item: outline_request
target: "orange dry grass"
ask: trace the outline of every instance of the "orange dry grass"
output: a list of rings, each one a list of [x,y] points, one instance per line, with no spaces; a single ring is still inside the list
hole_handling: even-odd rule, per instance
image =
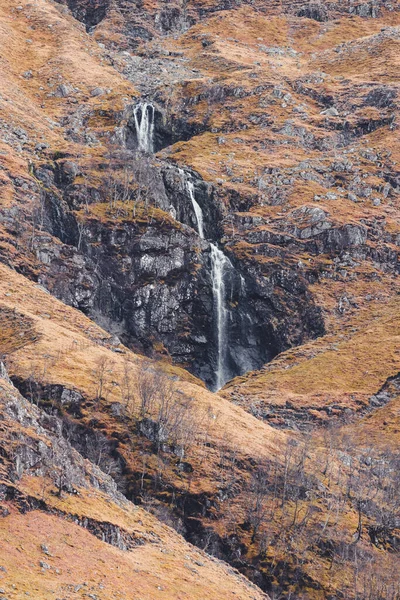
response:
[[[339,76],[346,72],[346,77],[350,77],[355,81],[364,81],[366,72],[370,79],[384,83],[399,82],[399,47],[400,43],[398,39],[393,39],[393,36],[380,34],[348,42],[348,46],[338,53],[330,50],[318,56],[312,64],[315,69],[321,69],[334,76]]]
[[[200,124],[207,120],[209,129],[223,130],[222,134],[208,132],[194,137],[187,142],[178,144],[164,153],[182,164],[191,164],[206,180],[217,181],[221,189],[240,191],[243,197],[253,195],[256,200],[258,178],[266,168],[288,169],[303,160],[317,160],[327,166],[335,160],[335,132],[326,129],[321,104],[308,95],[296,92],[295,79],[324,70],[324,84],[309,87],[334,98],[346,92],[353,83],[365,83],[365,73],[372,73],[369,79],[384,81],[397,82],[396,56],[392,46],[399,42],[380,35],[381,27],[396,24],[400,18],[398,13],[384,13],[380,19],[364,19],[345,16],[339,20],[322,23],[290,17],[263,15],[247,7],[238,10],[221,12],[198,24],[176,42],[169,41],[170,48],[178,46],[201,73],[200,79],[185,82],[181,93],[191,99],[205,92],[205,98],[196,104],[192,116],[193,122]],[[334,203],[322,200],[318,206],[335,215],[335,222],[353,222],[385,215],[388,229],[392,232],[400,230],[396,198],[387,203],[378,189],[385,185],[375,164],[361,159],[364,181],[374,187],[373,197],[381,199],[381,207],[373,206],[371,198],[362,200],[356,206],[343,192]],[[376,150],[390,148],[394,160],[400,156],[398,137],[386,126],[364,137],[361,144]],[[292,125],[320,139],[330,140],[332,150],[327,152],[303,147],[299,136],[288,137],[277,132],[289,118]],[[257,86],[266,86],[267,105],[259,106],[260,94],[243,97],[229,95],[220,102],[208,100],[206,92],[212,86],[227,86],[249,92]],[[311,181],[303,184],[297,181],[292,187],[288,202],[292,208],[314,200],[314,194],[325,194],[330,191]],[[290,92],[292,98],[288,103],[271,96],[272,89],[280,85],[285,93]],[[357,119],[372,117],[370,109],[347,114],[346,120],[355,124]],[[272,127],[256,126],[249,120],[258,114],[271,119]],[[273,218],[281,207],[258,207],[251,210]],[[292,108],[297,104],[306,105],[307,119],[302,119]],[[338,44],[358,38],[338,53],[330,50]],[[261,47],[279,47],[285,54],[267,54]],[[201,42],[204,36],[213,43],[204,49]],[[355,141],[355,160],[359,161],[359,142]],[[382,51],[390,69],[383,69]],[[288,54],[288,47],[298,51],[295,56]],[[351,62],[349,69],[341,63],[347,60]],[[224,143],[217,143],[221,136]]]
[[[85,34],[83,26],[65,12],[64,7],[42,0],[33,2],[12,0],[0,5],[0,47],[1,51],[0,74],[2,89],[0,104],[3,119],[13,127],[19,127],[25,130],[29,138],[24,145],[22,155],[18,155],[15,149],[5,144],[1,159],[12,173],[26,176],[27,160],[32,161],[32,151],[37,142],[47,142],[52,152],[57,151],[69,152],[75,155],[104,153],[104,147],[100,142],[93,148],[84,147],[65,138],[59,120],[67,115],[71,115],[84,105],[88,111],[93,109],[95,113],[110,111],[114,114],[122,109],[137,93],[132,85],[107,63],[104,53],[92,39]],[[64,99],[53,95],[61,84],[67,85],[71,91],[69,96]],[[98,122],[94,126],[94,131],[110,129],[109,121]],[[97,87],[101,87],[109,92],[101,96],[91,97],[91,91]],[[2,203],[6,200],[2,190]]]
[[[31,320],[18,313],[17,311],[13,311],[0,305],[0,355],[7,355],[21,348],[27,344],[34,342],[37,338],[37,334],[36,334]]]
[[[138,521],[139,515],[150,541],[129,552],[124,552],[101,541],[82,528],[68,521],[36,511],[23,515],[14,512],[1,522],[0,550],[2,565],[7,571],[0,573],[0,584],[10,599],[21,599],[27,591],[38,600],[46,600],[53,594],[67,598],[87,598],[89,593],[98,595],[105,600],[118,597],[133,600],[154,600],[158,598],[192,600],[239,598],[245,600],[252,598],[259,600],[267,597],[243,578],[221,563],[211,559],[185,542],[180,536],[139,509],[125,509],[129,520]],[[103,504],[102,509],[103,520],[107,520],[109,510],[113,510],[112,504]],[[51,556],[45,555],[41,549],[42,543],[48,546]],[[50,568],[41,569],[40,562],[46,563]]]
[[[261,398],[268,404],[285,405],[288,400],[296,407],[319,407],[333,403],[356,408],[358,403],[364,404],[372,394],[377,392],[387,379],[400,371],[400,300],[396,296],[383,304],[376,302],[354,314],[344,329],[336,326],[334,331],[325,337],[284,353],[271,362],[264,371],[236,380],[226,387],[227,392],[236,391],[250,398]]]

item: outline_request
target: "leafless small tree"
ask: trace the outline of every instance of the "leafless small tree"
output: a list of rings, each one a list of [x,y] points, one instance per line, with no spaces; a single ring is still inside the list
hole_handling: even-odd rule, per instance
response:
[[[145,366],[139,370],[137,377],[137,394],[139,401],[139,411],[141,419],[148,417],[153,413],[154,408],[158,393],[158,377],[153,369]]]
[[[114,362],[107,357],[108,356],[103,355],[96,361],[96,365],[93,373],[95,380],[96,390],[95,394],[96,406],[98,407],[101,399],[107,400],[109,389],[109,377],[113,370],[114,366]]]
[[[248,503],[246,514],[247,520],[252,529],[251,543],[254,543],[260,528],[267,514],[267,503],[266,501],[268,493],[268,479],[269,473],[265,468],[259,467],[253,475],[249,486]]]
[[[122,397],[126,407],[127,412],[131,417],[135,417],[136,404],[134,379],[135,379],[134,373],[132,371],[130,360],[126,359],[124,361],[122,383],[121,382]]]
[[[176,386],[173,380],[160,369],[145,367],[139,371],[137,379],[137,396],[139,404],[139,416],[143,423],[146,419],[151,429],[151,434],[159,454],[163,444],[167,443],[175,448],[182,458],[186,451],[196,440],[198,428],[201,420],[194,408],[194,399],[183,394]]]

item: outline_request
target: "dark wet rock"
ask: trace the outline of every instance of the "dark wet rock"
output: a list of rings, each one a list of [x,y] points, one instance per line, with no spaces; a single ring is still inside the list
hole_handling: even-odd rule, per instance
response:
[[[162,32],[165,33],[182,29],[184,20],[184,16],[180,8],[176,6],[171,6],[173,7],[166,6],[156,15],[155,22]]]
[[[350,6],[349,11],[351,14],[355,14],[361,17],[369,18],[367,17],[377,18],[380,13],[379,3],[374,0],[369,1],[371,2],[360,2],[362,3],[357,2]]]
[[[298,11],[296,16],[303,17],[315,20],[320,22],[327,21],[329,17],[328,11],[326,7],[322,3],[318,2],[310,2],[310,3],[301,7]]]
[[[78,166],[75,162],[68,160],[64,160],[66,161],[61,161],[57,163],[56,179],[58,184],[65,185],[71,184],[79,174],[80,170]]]
[[[57,0],[58,3],[68,6],[68,7],[75,18],[85,24],[88,30],[97,25],[105,18],[110,4],[109,0]]]
[[[188,225],[157,222],[137,223],[129,219],[100,221],[89,217],[79,231],[75,216],[63,196],[50,190],[45,201],[46,211],[45,224],[66,246],[43,243],[37,251],[45,266],[40,281],[59,298],[89,315],[105,328],[118,335],[123,342],[151,354],[160,341],[176,362],[186,366],[211,386],[215,384],[215,366],[217,359],[216,317],[212,287],[210,245],[197,235],[197,225],[187,187],[187,179],[191,180],[196,200],[204,211],[205,231],[207,237],[218,240],[223,209],[213,189],[191,172],[181,172],[175,167],[167,166],[161,170],[164,183],[164,204],[175,211],[175,216]],[[227,377],[233,377],[260,366],[285,348],[324,331],[321,315],[315,306],[304,282],[299,282],[297,274],[278,270],[262,278],[255,268],[233,263],[225,274],[229,319],[226,365]],[[70,187],[59,182],[66,180],[50,169],[42,169],[40,176],[48,182],[57,181],[63,190]]]
[[[224,208],[213,186],[203,181],[198,174],[193,171],[186,169],[180,169],[172,165],[168,165],[162,168],[161,172],[167,197],[169,202],[169,207],[173,207],[176,220],[190,226],[196,231],[198,230],[197,220],[190,199],[188,185],[192,184],[193,193],[196,200],[202,210],[204,221],[204,234],[206,239],[211,240],[218,240],[221,236],[221,228],[220,224],[223,216]]]
[[[180,461],[177,466],[178,470],[183,472],[186,473],[191,473],[193,472],[193,468],[191,464],[187,462],[183,461]]]
[[[372,89],[366,96],[364,101],[367,106],[374,106],[378,108],[385,108],[392,107],[397,96],[397,91],[393,88],[385,86],[381,86],[374,89]]]

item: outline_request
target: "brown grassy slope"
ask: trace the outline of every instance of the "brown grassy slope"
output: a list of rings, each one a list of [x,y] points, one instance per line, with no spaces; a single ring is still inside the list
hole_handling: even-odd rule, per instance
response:
[[[124,96],[136,95],[133,86],[119,76],[106,62],[101,50],[84,32],[82,26],[66,14],[60,13],[56,5],[42,0],[35,3],[4,2],[0,7],[1,30],[0,43],[4,49],[1,65],[2,89],[2,114],[5,121],[25,128],[30,140],[23,148],[32,154],[36,142],[44,141],[56,146],[53,150],[79,152],[79,147],[63,139],[63,131],[59,129],[59,119],[74,111],[74,105],[84,103],[93,108],[106,110],[111,107],[115,110],[122,107]],[[91,97],[91,91],[100,86],[109,93],[96,97]],[[60,96],[59,85],[67,86],[66,97]]]
[[[86,598],[90,593],[106,599],[119,598],[151,599],[160,597],[169,598],[221,598],[238,597],[244,599],[268,598],[237,573],[188,544],[175,532],[141,508],[132,505],[114,491],[103,474],[85,462],[70,449],[63,453],[64,467],[71,470],[70,463],[76,469],[86,470],[86,480],[79,485],[75,484],[75,494],[62,493],[60,498],[57,494],[52,473],[56,467],[36,459],[45,446],[53,445],[54,454],[59,451],[53,430],[48,437],[46,430],[38,428],[37,419],[40,414],[18,395],[15,389],[4,380],[0,380],[1,443],[2,450],[1,485],[0,559],[1,563],[0,584],[4,594],[14,599],[32,595],[39,600],[44,600],[55,594],[64,598]],[[100,533],[102,529],[115,532],[104,541]],[[26,459],[30,450],[35,459],[33,463]],[[42,449],[35,453],[36,444],[42,444]],[[129,548],[123,549],[122,539]]]
[[[186,458],[195,469],[189,476],[177,473],[175,463],[164,469],[162,477],[167,490],[174,486],[175,493],[206,494],[215,504],[205,517],[199,519],[205,527],[227,540],[239,539],[245,549],[246,563],[255,561],[262,574],[276,585],[294,585],[297,556],[306,557],[302,571],[308,582],[300,589],[311,598],[325,599],[327,591],[351,587],[353,572],[351,563],[339,564],[332,570],[329,559],[315,552],[315,544],[320,543],[322,530],[336,544],[338,539],[351,546],[358,518],[350,500],[341,500],[341,491],[345,486],[350,471],[340,461],[345,445],[339,438],[335,444],[328,474],[323,469],[327,448],[318,436],[303,443],[297,435],[296,458],[306,448],[306,484],[312,492],[308,500],[297,503],[288,498],[282,508],[280,483],[271,486],[279,496],[269,493],[265,500],[265,518],[255,542],[251,540],[251,531],[246,525],[249,508],[254,500],[250,485],[251,465],[273,465],[271,473],[278,472],[289,448],[286,435],[267,426],[228,402],[196,385],[195,379],[181,370],[162,364],[157,367],[178,378],[176,390],[195,399],[195,412],[211,412],[216,418],[207,433],[207,447],[202,437],[189,449]],[[140,471],[141,466],[134,420],[113,416],[112,406],[120,404],[123,364],[127,360],[134,376],[145,361],[119,346],[125,354],[113,353],[111,337],[77,311],[67,307],[21,276],[1,266],[0,306],[4,324],[2,343],[7,343],[7,330],[12,339],[22,333],[23,348],[13,347],[7,363],[12,376],[47,384],[59,384],[83,393],[80,423],[93,425],[104,434],[120,441],[118,449],[132,471]],[[58,501],[51,483],[26,476],[18,486],[23,493],[46,501],[47,506],[72,514],[113,523],[139,537],[160,536],[162,541],[138,547],[130,555],[109,547],[102,551],[98,541],[75,527],[42,514],[32,513],[26,520],[12,512],[12,517],[4,521],[6,541],[13,536],[19,541],[23,568],[15,576],[12,568],[14,553],[5,565],[20,589],[45,595],[58,585],[79,585],[82,572],[78,564],[87,565],[88,549],[98,556],[90,574],[82,577],[93,590],[101,583],[111,582],[121,594],[127,593],[125,578],[129,569],[139,569],[137,583],[141,585],[140,574],[144,573],[147,583],[142,586],[150,599],[154,593],[153,581],[165,589],[171,598],[188,596],[193,598],[215,594],[213,573],[204,571],[204,588],[197,588],[190,575],[177,584],[173,566],[179,563],[179,538],[166,532],[172,548],[163,546],[164,539],[146,514],[136,509],[132,518],[129,510],[111,506],[105,497],[97,492],[80,490],[80,497],[63,493],[63,499]],[[100,357],[107,357],[112,389],[100,403],[92,402],[96,392],[96,369]],[[369,543],[367,526],[374,523],[373,518],[366,518],[361,545],[373,563],[390,570],[393,563]],[[43,557],[39,545],[32,546],[31,530],[33,517],[38,528],[47,536],[50,526],[60,540],[48,537],[44,540],[54,557]],[[43,578],[35,561],[36,557],[54,566]],[[104,572],[112,555],[114,567],[105,581]],[[331,511],[337,501],[341,513],[331,522]],[[77,567],[73,573],[68,573],[66,565],[69,560]],[[80,542],[72,542],[74,554],[70,554],[69,541],[72,535]],[[286,565],[287,573],[272,568],[276,564]],[[301,525],[300,515],[309,515],[306,526]],[[261,551],[259,545],[270,539],[267,550]],[[230,588],[221,587],[221,598],[225,598]],[[174,563],[160,559],[160,555],[172,556]],[[192,554],[183,549],[186,562]],[[195,586],[193,592],[187,591],[186,584]],[[292,460],[291,469],[297,466],[297,460]],[[149,458],[149,473],[154,469]]]
[[[220,572],[216,561],[209,572],[203,567],[206,563],[199,558],[197,566],[191,566],[191,550],[183,549],[186,568],[179,563],[179,536],[168,531],[160,543],[138,548],[132,556],[104,545],[76,527],[40,513],[33,513],[26,519],[12,512],[12,516],[3,522],[3,537],[7,547],[14,538],[8,558],[2,553],[2,559],[7,571],[3,581],[17,586],[17,590],[34,592],[40,599],[53,591],[70,590],[65,586],[80,585],[80,576],[93,591],[102,582],[124,595],[140,589],[140,598],[155,598],[160,586],[168,598],[225,598],[234,593],[244,598],[258,597],[258,590],[247,592],[245,583],[242,593],[239,587],[233,589]],[[77,311],[67,307],[21,276],[1,266],[1,284],[2,346],[11,352],[7,362],[10,374],[22,380],[30,379],[45,384],[59,384],[80,392],[87,398],[94,398],[96,391],[96,370],[99,359],[106,356],[113,381],[121,382],[126,360],[133,375],[148,362],[120,347],[123,354],[112,352],[110,336]],[[170,375],[178,378],[177,387],[181,393],[195,398],[194,413],[213,413],[213,424],[207,434],[209,450],[200,444],[192,448],[188,455],[196,470],[190,477],[191,493],[215,494],[221,484],[218,464],[224,453],[235,452],[244,460],[249,456],[263,460],[276,454],[285,437],[261,423],[238,408],[197,386],[194,378],[180,369],[159,365]],[[114,523],[145,537],[161,536],[150,516],[135,508],[134,519],[129,512],[110,506],[108,500],[94,491],[82,492],[78,498],[65,495],[62,501],[55,500],[48,483],[28,478],[21,483],[20,490],[64,512]],[[107,401],[96,407],[82,405],[83,420],[96,418],[98,424],[114,435],[131,436],[128,426],[111,416],[110,409],[114,403],[121,402],[121,389],[117,384]],[[130,443],[121,443],[119,450],[132,471],[141,467]],[[163,476],[178,489],[187,489],[188,479],[170,469]],[[55,557],[43,559],[39,545],[32,546],[40,530]],[[39,563],[41,558],[52,565],[44,580]],[[14,547],[20,556],[18,571],[14,570]],[[98,557],[88,574],[92,551]],[[20,336],[22,347],[8,344]],[[69,550],[71,536],[75,538],[73,554]],[[136,568],[134,583],[127,574]],[[113,569],[108,575],[106,567],[112,559]],[[141,582],[141,572],[146,578],[146,583]],[[175,564],[180,575],[175,575]],[[53,537],[47,534],[52,529]]]
[[[27,592],[38,600],[46,600],[53,594],[67,598],[87,598],[89,594],[96,594],[105,600],[120,598],[135,600],[154,600],[158,598],[167,598],[175,600],[193,600],[239,598],[246,600],[268,598],[223,564],[212,560],[183,542],[181,538],[165,528],[161,540],[159,534],[159,526],[153,524],[147,529],[159,538],[157,543],[147,544],[127,553],[106,544],[75,524],[66,522],[53,516],[35,511],[23,516],[13,513],[2,522],[2,540],[0,547],[2,566],[8,570],[1,576],[0,583],[9,598],[20,599]],[[47,545],[52,553],[51,559],[41,552],[39,541]],[[44,570],[40,567],[40,562],[47,564],[51,568]],[[103,517],[107,519],[107,510],[103,510]]]
[[[55,156],[68,155],[84,162],[103,157],[117,121],[126,106],[137,94],[135,87],[112,68],[105,53],[85,32],[84,27],[69,15],[60,5],[43,0],[36,2],[1,2],[0,7],[0,76],[2,84],[0,103],[1,114],[0,133],[0,162],[1,166],[0,187],[1,210],[4,216],[0,224],[0,249],[3,260],[33,275],[37,274],[37,263],[32,252],[32,240],[21,235],[32,217],[32,212],[38,205],[39,188],[32,174],[32,166],[41,161],[51,161]],[[82,124],[97,115],[88,140],[82,133]],[[99,88],[103,91],[100,95],[92,96],[92,91]]]
[[[395,127],[387,124],[397,115],[397,104],[382,110],[364,104],[367,93],[387,85],[398,94],[395,47],[398,43],[396,29],[386,27],[398,23],[398,13],[386,13],[379,19],[343,18],[337,21],[325,23],[285,17],[263,17],[247,8],[236,11],[227,11],[195,26],[179,40],[179,46],[205,76],[203,80],[187,82],[181,91],[194,108],[189,112],[195,123],[207,122],[207,132],[165,151],[165,155],[195,168],[207,179],[216,181],[229,207],[225,230],[230,249],[241,261],[245,258],[269,269],[279,266],[283,251],[269,254],[263,245],[244,245],[240,218],[255,217],[262,223],[258,228],[250,227],[250,232],[268,230],[278,234],[304,228],[295,209],[305,206],[323,210],[333,227],[360,224],[367,227],[370,253],[388,252],[397,253],[396,236],[399,232],[398,195],[392,190],[387,197],[383,192],[390,176],[396,177],[400,149]],[[329,278],[336,269],[331,261],[335,253],[319,256],[302,242],[298,243],[301,234],[294,234],[295,248],[287,244],[283,255],[286,264],[293,268],[301,260],[306,276],[314,277],[325,271]],[[359,270],[361,279],[365,281],[379,266],[363,263]],[[339,117],[326,118],[319,113],[330,104],[339,107]],[[352,139],[344,143],[340,136],[347,127],[352,133]],[[378,222],[382,229],[379,239],[373,239],[372,230]],[[218,90],[227,95],[222,101],[212,99]],[[349,173],[341,173],[341,163],[350,163]],[[240,222],[232,233],[232,214]],[[371,132],[359,133],[369,123],[373,123]],[[356,65],[353,71],[342,65],[343,61]],[[211,40],[211,45],[203,48],[200,42],[204,39]],[[244,213],[237,212],[238,194]],[[369,158],[370,154],[382,157],[377,163]],[[364,198],[362,187],[370,189]],[[200,93],[205,97],[200,101],[195,100]],[[321,287],[320,299],[325,295]]]
[[[356,409],[368,404],[368,399],[379,390],[386,380],[400,371],[399,336],[398,322],[400,306],[396,296],[383,305],[371,302],[369,310],[365,309],[347,324],[346,328],[297,349],[290,350],[279,356],[262,371],[233,381],[226,388],[226,394],[243,394],[251,401],[262,400],[267,409],[269,403],[275,406],[285,406],[288,401],[296,408],[320,409],[332,405]]]
[[[365,91],[357,86],[396,82],[396,72],[382,74],[380,54],[395,64],[396,39],[378,35],[381,27],[398,23],[398,14],[385,14],[379,20],[347,19],[323,24],[284,17],[263,17],[246,7],[238,11],[228,11],[196,27],[179,40],[168,39],[165,47],[183,52],[203,74],[203,80],[186,82],[175,94],[187,100],[205,91],[205,99],[194,105],[190,118],[202,125],[207,118],[207,132],[164,152],[178,162],[194,166],[205,178],[218,183],[231,210],[230,191],[240,192],[249,215],[272,221],[260,227],[280,232],[288,225],[306,225],[293,210],[307,203],[326,209],[335,225],[386,218],[389,234],[398,235],[398,198],[392,193],[387,200],[380,189],[386,182],[378,167],[359,153],[369,147],[378,151],[392,149],[392,160],[398,160],[399,149],[396,131],[385,125],[351,144],[359,178],[367,175],[381,204],[376,207],[369,196],[356,204],[335,188],[297,177],[284,203],[275,205],[259,193],[258,178],[268,166],[279,169],[285,176],[305,160],[327,167],[344,156],[336,141],[337,117],[327,121],[319,115],[325,105],[296,88],[297,79],[311,79],[310,93],[331,94],[353,129],[366,118],[378,119],[377,111],[358,107]],[[306,483],[310,501],[300,501],[300,517],[312,515],[307,525],[293,524],[298,506],[291,498],[281,512],[280,498],[268,499],[268,519],[253,546],[245,522],[249,490],[239,486],[250,479],[250,465],[276,455],[282,460],[287,436],[266,426],[198,386],[189,375],[165,365],[167,373],[181,378],[176,387],[186,396],[194,397],[196,409],[212,418],[207,434],[209,445],[193,444],[188,458],[195,470],[191,476],[176,473],[177,460],[163,475],[174,490],[215,495],[231,484],[235,498],[221,501],[220,522],[207,516],[206,525],[239,541],[239,548],[272,581],[280,564],[293,567],[278,582],[287,589],[297,584],[305,598],[324,598],[342,588],[349,597],[353,584],[353,565],[339,563],[342,540],[351,551],[358,516],[344,495],[336,497],[318,460],[319,438],[315,440],[317,459],[310,467],[313,484]],[[312,287],[325,311],[330,336],[279,357],[266,371],[233,383],[246,408],[260,399],[269,409],[274,392],[278,409],[288,399],[295,408],[308,407],[311,416],[321,418],[323,405],[339,404],[340,411],[364,402],[398,368],[396,319],[398,302],[389,298],[397,288],[391,272],[385,273],[370,259],[343,269],[348,275],[338,274],[329,255],[314,257],[306,248],[297,248],[284,259],[293,268],[301,258],[307,272],[325,271],[324,277]],[[17,308],[17,318],[32,320],[37,341],[11,321],[11,333],[2,340],[7,351],[14,350],[9,362],[11,374],[24,380],[35,379],[47,384],[62,384],[84,393],[82,422],[119,441],[119,450],[133,471],[141,471],[136,449],[135,418],[123,422],[112,415],[113,404],[121,400],[121,379],[125,356],[134,375],[139,371],[143,359],[113,352],[108,336],[82,316],[60,304],[18,276],[4,269],[1,273],[5,324],[10,328],[10,312]],[[36,15],[35,30],[29,30],[29,19],[8,12],[10,5],[2,7],[2,18],[13,31],[3,39],[28,37],[52,49],[54,61],[61,52],[61,76],[78,87],[84,79],[84,93],[78,98],[108,109],[108,96],[88,99],[91,85],[120,86],[120,77],[100,68],[96,48],[71,19],[59,16],[52,5],[42,2],[28,9],[44,11]],[[64,140],[64,132],[52,123],[41,125],[41,114],[56,119],[75,109],[73,100],[48,97],[47,79],[59,63],[46,70],[43,56],[35,63],[43,89],[37,91],[43,104],[30,130],[33,138],[35,123],[54,149],[66,149],[78,155],[84,151],[79,143]],[[398,442],[396,398],[390,407],[389,425],[383,409],[356,427],[366,444],[369,431],[377,438],[379,426],[390,428],[394,445]],[[262,254],[261,248],[242,240],[241,235],[230,244],[238,256],[279,267],[281,259]],[[96,370],[102,357],[109,360],[112,390],[103,401],[96,403]],[[241,87],[247,94],[260,85],[266,88],[257,95],[228,97],[217,103],[206,97],[210,85]],[[375,522],[373,516],[364,517],[362,548],[390,570],[392,555],[371,546],[366,527]],[[325,523],[337,549],[335,569],[318,549]],[[9,169],[23,173],[26,154],[17,160],[17,149],[7,146]],[[239,459],[233,482],[222,482],[228,453]],[[345,491],[347,474],[340,462],[344,446],[340,439],[334,463]],[[9,65],[7,89],[13,86],[13,73],[26,63],[23,51]],[[71,24],[73,33],[56,28],[56,35],[47,34],[47,18]],[[292,46],[302,55],[269,53],[259,47]],[[25,98],[37,102],[27,92],[22,105],[6,113],[9,120],[18,114],[18,125],[22,125]],[[98,498],[83,510],[111,516]],[[327,191],[337,191],[338,200],[314,200],[315,195],[325,195]],[[62,52],[62,41],[72,35],[74,52]],[[355,40],[346,51],[332,51],[339,43]],[[287,101],[275,94],[277,85],[293,97]],[[211,36],[213,44],[203,49],[199,35]],[[15,347],[13,336],[22,332],[23,350]],[[76,47],[75,39],[84,54],[71,66]],[[328,75],[318,83],[312,83],[314,74],[322,70]],[[301,565],[300,573],[310,578],[297,583],[295,567]],[[336,524],[332,516],[344,503],[346,507]],[[89,153],[103,152],[102,144],[84,149]],[[285,128],[289,119],[294,120],[295,131]],[[366,60],[372,79],[361,70]],[[349,83],[342,80],[345,66],[349,71]],[[312,145],[303,143],[308,134],[314,136]],[[395,168],[384,159],[383,171]],[[304,103],[306,119],[296,109]],[[10,185],[3,198],[12,200]],[[344,313],[337,308],[341,299],[345,306]],[[375,54],[370,56],[366,47],[373,46]],[[30,82],[21,81],[25,89],[30,90]],[[395,251],[392,237],[387,246]],[[351,296],[348,306],[342,296]],[[373,333],[377,342],[369,344]],[[375,301],[366,300],[371,292]]]
[[[204,563],[196,554],[191,558],[192,549],[186,548],[182,551],[186,554],[179,557],[179,542],[173,543],[152,545],[127,553],[107,545],[76,525],[62,521],[53,516],[33,512],[25,516],[14,514],[8,517],[3,524],[8,529],[2,531],[2,564],[7,570],[7,574],[2,576],[1,583],[10,598],[21,598],[25,591],[35,595],[38,600],[50,598],[50,594],[63,594],[64,598],[85,598],[89,594],[101,593],[101,598],[144,598],[148,599],[163,598],[220,598],[237,597],[238,581],[224,581],[220,566],[210,563],[209,568],[204,568]],[[53,554],[49,560],[38,547],[38,539],[45,541]],[[254,591],[250,597],[244,589],[239,597],[246,598],[257,597],[258,592]],[[39,562],[44,562],[51,567],[44,574]],[[103,517],[108,518],[106,510]],[[14,570],[17,563],[18,571]],[[197,562],[203,566],[197,567]]]
[[[322,109],[315,101],[295,93],[290,84],[298,78],[324,71],[329,76],[319,87],[320,91],[340,91],[342,72],[360,82],[385,81],[386,71],[381,69],[382,64],[379,55],[392,45],[390,39],[378,35],[382,27],[398,23],[399,17],[397,13],[386,14],[380,19],[343,18],[337,21],[322,24],[306,19],[262,16],[247,7],[234,11],[227,11],[198,24],[179,40],[178,46],[206,78],[212,76],[214,85],[231,85],[253,91],[260,86],[266,86],[267,90],[280,85],[285,92],[290,91],[297,103],[306,102],[307,110],[317,116]],[[197,106],[196,112],[199,122],[209,110],[210,125],[220,128],[225,122],[238,132],[241,121],[245,126],[238,137],[243,138],[243,148],[236,148],[230,135],[226,140],[227,145],[217,145],[217,136],[204,137],[204,154],[196,165],[203,174],[207,173],[207,163],[203,163],[207,153],[214,152],[214,173],[224,179],[224,172],[221,167],[225,153],[237,151],[235,157],[241,165],[243,150],[251,153],[252,161],[248,166],[249,170],[259,165],[277,164],[283,157],[253,152],[250,144],[256,140],[249,138],[253,130],[248,119],[252,113],[265,114],[273,120],[274,125],[283,123],[285,119],[295,117],[292,100],[284,106],[279,101],[263,107],[257,106],[260,94],[247,98],[229,99],[218,107],[213,107],[205,100]],[[367,63],[368,69],[355,68],[355,73],[349,72],[339,66],[347,57],[355,63],[365,60],[365,49],[368,45],[374,47]],[[201,150],[203,142],[201,135],[188,142],[188,148]],[[254,131],[262,139],[272,134],[267,128],[254,126]],[[192,95],[194,86],[200,86],[206,83],[201,81],[186,84],[185,90],[188,97]],[[337,54],[332,50],[350,39],[355,42]],[[386,63],[391,65],[391,80],[396,78],[396,60]],[[185,144],[179,147],[179,161],[186,157]],[[211,45],[203,49],[201,42],[203,38],[211,41]],[[375,66],[370,80],[362,75],[370,72],[372,62]],[[196,156],[188,151],[187,158],[196,160]],[[353,84],[352,78],[345,81],[348,88]],[[300,118],[303,126],[308,130],[309,124]],[[207,140],[215,140],[212,150]],[[335,71],[336,64],[341,71],[340,77]],[[283,54],[273,52],[278,47]],[[279,145],[273,153],[279,152]],[[276,137],[276,125],[273,130]]]

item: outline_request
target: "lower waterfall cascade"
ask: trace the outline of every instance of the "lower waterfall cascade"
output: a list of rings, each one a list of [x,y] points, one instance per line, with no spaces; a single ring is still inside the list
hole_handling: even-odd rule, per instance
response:
[[[215,371],[215,382],[214,391],[218,391],[230,378],[227,372],[226,366],[228,350],[228,337],[227,332],[229,312],[227,308],[226,295],[226,284],[225,277],[228,271],[235,269],[231,262],[219,248],[214,244],[210,242],[211,256],[211,274],[214,310],[216,317],[217,361]],[[184,171],[181,168],[179,171],[185,182],[195,215],[197,224],[197,230],[200,238],[205,239],[204,230],[204,221],[203,212],[195,197],[195,190],[193,182],[186,178]]]
[[[230,261],[216,245],[210,244],[211,249],[212,279],[214,306],[216,310],[217,318],[217,366],[215,372],[216,378],[215,387],[215,391],[221,389],[225,383],[229,380],[229,376],[227,376],[225,367],[228,347],[228,338],[227,331],[229,311],[226,306],[226,295],[225,274],[228,269],[234,269]]]
[[[134,110],[134,117],[137,140],[138,148],[139,151],[145,152],[150,154],[154,152],[154,129],[155,111],[154,106],[150,103],[139,103]]]

